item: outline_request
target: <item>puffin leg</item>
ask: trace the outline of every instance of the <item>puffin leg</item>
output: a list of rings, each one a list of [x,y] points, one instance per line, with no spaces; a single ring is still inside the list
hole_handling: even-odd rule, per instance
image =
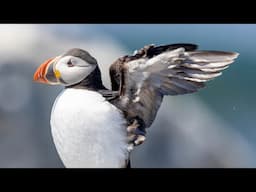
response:
[[[129,145],[128,149],[130,152],[133,148],[133,147],[141,144],[145,141],[146,137],[146,131],[144,127],[139,122],[137,119],[134,119],[132,123],[127,127],[128,137],[128,141],[130,145]]]

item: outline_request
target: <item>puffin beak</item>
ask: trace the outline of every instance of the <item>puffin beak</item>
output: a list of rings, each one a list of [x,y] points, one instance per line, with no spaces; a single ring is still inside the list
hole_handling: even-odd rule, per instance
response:
[[[53,85],[61,84],[60,83],[58,79],[60,76],[59,71],[54,70],[54,64],[59,58],[60,57],[56,57],[47,60],[38,67],[34,74],[33,80],[36,82]]]

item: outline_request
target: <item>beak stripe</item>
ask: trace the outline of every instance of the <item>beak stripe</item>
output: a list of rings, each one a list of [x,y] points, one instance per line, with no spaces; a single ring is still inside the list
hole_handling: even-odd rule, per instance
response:
[[[49,66],[49,62],[50,64],[53,59],[51,59],[53,58],[49,59],[42,64],[41,65],[36,71],[34,74],[34,81],[41,82],[41,83],[45,83],[47,82],[47,78],[46,80],[45,75]]]

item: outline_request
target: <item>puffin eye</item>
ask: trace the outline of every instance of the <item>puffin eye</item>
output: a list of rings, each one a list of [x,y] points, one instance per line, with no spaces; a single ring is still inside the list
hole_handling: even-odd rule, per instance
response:
[[[73,67],[74,65],[71,60],[70,58],[67,63],[68,67]]]

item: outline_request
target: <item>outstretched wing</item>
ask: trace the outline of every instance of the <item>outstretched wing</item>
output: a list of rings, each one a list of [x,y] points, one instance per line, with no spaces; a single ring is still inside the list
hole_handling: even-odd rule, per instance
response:
[[[238,53],[218,51],[196,51],[196,46],[188,44],[175,44],[173,45],[162,46],[156,47],[152,46],[148,46],[140,50],[139,52],[132,56],[125,56],[112,65],[110,70],[113,90],[119,90],[119,104],[126,115],[130,118],[137,118],[142,119],[145,127],[149,127],[154,120],[162,101],[163,95],[174,95],[192,93],[197,91],[201,88],[205,86],[205,82],[210,80],[220,75],[222,71],[228,67],[238,55]]]
[[[155,47],[154,45],[148,45],[142,48],[138,51],[136,50],[134,54],[135,55],[130,56],[126,55],[126,56],[120,58],[111,65],[110,68],[109,73],[110,71],[110,77],[111,81],[112,91],[118,91],[120,90],[121,76],[121,72],[123,68],[124,63],[128,62],[132,60],[138,59],[142,57],[152,58],[153,56],[158,55],[164,52],[165,51],[169,51],[182,47],[187,51],[193,51],[197,49],[197,45],[193,44],[170,44],[168,45],[164,45]]]

